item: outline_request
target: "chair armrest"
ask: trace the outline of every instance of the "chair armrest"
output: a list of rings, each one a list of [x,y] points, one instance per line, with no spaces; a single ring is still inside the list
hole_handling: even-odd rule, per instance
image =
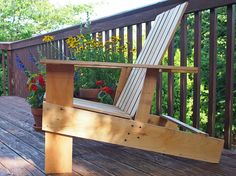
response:
[[[171,66],[155,65],[137,64],[116,63],[108,62],[100,62],[82,61],[63,60],[58,60],[46,59],[41,61],[41,64],[46,64],[73,65],[78,67],[89,68],[141,68],[154,69],[158,69],[160,73],[161,72],[168,72],[187,73],[198,73],[198,68],[196,67],[191,67],[175,66]]]

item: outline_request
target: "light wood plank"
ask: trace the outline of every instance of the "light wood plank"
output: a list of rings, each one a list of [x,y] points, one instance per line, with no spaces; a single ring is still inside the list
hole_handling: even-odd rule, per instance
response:
[[[149,33],[155,33],[153,39],[148,47],[144,47],[144,51],[141,51],[140,56],[137,60],[137,63],[147,64],[154,65],[158,65],[168,47],[176,29],[185,10],[187,5],[187,3],[178,6],[160,15],[163,15],[162,19],[156,29],[155,28]],[[143,81],[146,70],[140,69],[134,69],[131,73],[131,78],[133,78],[128,80],[124,88],[124,90],[121,94],[120,98],[116,105],[126,112],[132,115],[136,112],[137,104],[140,99],[140,95],[143,85]],[[147,38],[147,44],[149,41]]]
[[[125,85],[125,83],[126,83],[131,71],[131,68],[122,68],[121,71],[118,84],[116,91],[116,92],[113,104],[115,105],[118,99],[119,98],[122,91]]]
[[[178,130],[178,125],[175,123],[171,121],[165,119],[157,115],[150,114],[148,115],[148,119],[147,123],[149,123],[153,125],[163,126],[164,127],[172,129]]]
[[[135,64],[121,63],[103,62],[80,61],[62,60],[58,60],[46,59],[41,61],[42,64],[63,65],[72,65],[76,67],[93,68],[135,68],[146,68],[157,69],[161,72],[165,72],[182,73],[198,73],[198,68],[196,67],[192,67],[174,66],[154,65],[146,64]]]
[[[169,121],[171,121],[177,124],[185,129],[189,130],[189,131],[201,134],[208,135],[208,134],[202,131],[187,124],[182,122],[179,120],[174,118],[167,115],[161,115],[161,117]]]
[[[223,145],[223,140],[217,139],[203,135],[174,130],[163,127],[153,125],[115,117],[74,108],[55,105],[48,103],[44,103],[44,109],[43,113],[44,117],[43,126],[43,130],[57,133],[89,139],[127,146],[157,152],[194,159],[215,163],[218,163],[220,158]]]
[[[82,99],[74,98],[73,101],[73,107],[77,108],[91,111],[96,112],[97,112],[105,114],[117,116],[122,118],[126,118],[128,119],[133,118],[130,115],[121,110],[115,106],[107,104],[96,102],[86,100]]]
[[[56,65],[48,64],[46,67],[47,76],[46,93],[47,95],[46,100],[47,102],[65,106],[72,107],[73,102],[72,98],[73,94],[74,68],[73,65]],[[45,171],[47,174],[56,173],[56,174],[67,173],[69,174],[72,173],[72,137],[65,136],[60,134],[56,134],[48,132],[45,132]],[[45,121],[47,117],[43,116],[43,121]]]
[[[136,115],[135,116],[135,120],[146,123],[148,122],[148,116],[146,115],[150,114],[151,107],[152,103],[152,100],[154,92],[156,85],[156,74],[157,74],[156,70],[148,70],[147,73],[144,83],[144,84],[141,95],[141,99],[138,106]]]

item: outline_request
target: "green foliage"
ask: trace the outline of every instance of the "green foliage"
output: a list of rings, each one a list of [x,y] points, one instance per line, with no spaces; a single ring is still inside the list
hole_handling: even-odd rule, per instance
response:
[[[81,61],[111,62],[122,63],[127,62],[127,59],[123,53],[128,51],[126,46],[120,46],[120,38],[113,36],[107,41],[106,40],[104,45],[102,41],[102,36],[100,35],[94,38],[90,31],[90,26],[88,21],[87,23],[86,34],[80,34],[74,37],[69,37],[66,41],[69,49],[70,47],[71,55],[69,58],[75,59]],[[75,85],[76,88],[82,87],[85,88],[96,88],[96,81],[103,80],[105,85],[115,89],[119,76],[120,70],[116,69],[97,69],[81,68],[77,71],[79,81],[75,83],[80,85]]]
[[[218,8],[217,11],[217,73],[216,77],[217,81],[216,86],[216,115],[215,113],[216,122],[215,129],[217,137],[223,137],[224,132],[225,104],[225,98],[226,90],[225,86],[227,77],[226,76],[226,39],[227,33],[226,29],[227,25],[227,21],[226,8]],[[209,52],[210,48],[209,44],[210,30],[210,11],[208,10],[202,12],[201,45],[201,66],[200,75],[201,79],[200,92],[200,128],[206,132],[208,118],[209,88]],[[187,20],[187,66],[193,66],[194,50],[194,15],[189,13]],[[187,111],[186,120],[188,124],[192,125],[193,107],[193,75],[188,73],[187,78]],[[174,117],[179,119],[180,111],[179,113],[180,105],[180,78],[179,74],[174,74]],[[163,113],[167,115],[168,85],[168,75],[164,73],[162,77],[163,82],[162,85],[163,86],[162,91],[163,99],[162,103]],[[179,66],[180,64],[180,28],[174,38],[175,57],[175,61],[174,65]],[[233,112],[233,117],[236,117],[236,84],[234,84],[233,93],[234,91]],[[236,134],[236,118],[233,118],[233,134]],[[234,68],[234,78],[236,78],[236,61],[235,59]],[[167,65],[167,55],[164,56],[163,63],[165,65]],[[156,110],[155,106],[152,106],[152,112],[155,114]],[[156,103],[154,98],[153,105]]]
[[[85,16],[86,13],[92,11],[92,7],[89,5],[68,5],[64,7],[57,8],[47,0],[0,0],[0,17],[1,21],[0,26],[0,41],[12,41],[32,37],[33,34],[38,34],[56,30],[63,27],[81,22],[81,16]]]
[[[27,102],[32,106],[30,107],[37,108],[42,108],[43,101],[44,97],[45,89],[45,83],[43,83],[43,86],[41,82],[40,83],[40,75],[38,74],[32,74],[28,79],[28,85],[30,92],[30,93],[26,100],[27,100]],[[34,89],[31,87],[35,86],[35,89]],[[42,76],[41,78],[42,80]],[[43,80],[44,82],[44,78]],[[34,79],[34,83],[33,81]]]
[[[40,61],[36,61],[35,57],[31,54],[30,60],[31,60],[33,64],[35,64],[40,73],[33,73],[28,70],[23,63],[18,55],[16,57],[16,64],[18,69],[23,72],[28,79],[26,84],[29,91],[29,95],[27,98],[28,103],[34,108],[42,108],[43,101],[44,95],[46,89],[45,76],[45,68],[38,62]]]

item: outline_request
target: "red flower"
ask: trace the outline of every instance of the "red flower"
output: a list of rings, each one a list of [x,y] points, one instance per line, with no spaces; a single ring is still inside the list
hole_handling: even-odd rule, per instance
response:
[[[113,91],[110,87],[106,86],[100,89],[105,92],[106,92],[106,93],[111,95],[113,92]]]
[[[31,84],[31,90],[35,92],[39,89],[38,88],[34,83],[32,86]]]
[[[33,77],[30,82],[31,83],[36,83],[36,81]]]
[[[39,84],[43,87],[45,87],[45,82],[43,77],[42,74],[39,74],[38,81],[39,79]]]
[[[104,81],[102,80],[98,80],[100,81],[96,81],[96,85],[98,86],[102,86],[104,83]]]

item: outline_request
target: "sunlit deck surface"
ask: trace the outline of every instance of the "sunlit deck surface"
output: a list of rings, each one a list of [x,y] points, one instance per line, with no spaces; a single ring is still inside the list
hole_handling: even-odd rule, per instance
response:
[[[206,176],[235,176],[236,172],[236,151],[224,151],[220,164],[212,164],[175,157],[124,147],[97,142],[89,140],[74,138],[73,155],[73,171],[74,175],[114,176],[146,176],[150,175],[155,176],[187,176],[192,175],[201,176],[205,175]],[[15,97],[0,97],[0,176],[5,175],[17,175],[21,176],[28,175],[44,175],[44,133],[35,132],[32,127],[33,122],[33,118],[30,112],[30,108],[23,98]]]

